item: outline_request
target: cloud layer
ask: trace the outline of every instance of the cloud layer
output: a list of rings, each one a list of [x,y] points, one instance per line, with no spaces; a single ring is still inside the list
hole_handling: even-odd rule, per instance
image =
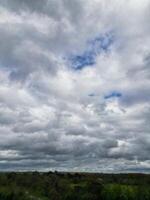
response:
[[[108,0],[35,0],[0,0],[0,108],[0,170],[58,170],[81,171],[124,172],[130,171],[149,172],[150,168],[150,128],[149,124],[150,114],[150,30],[149,16],[150,0],[140,0]]]

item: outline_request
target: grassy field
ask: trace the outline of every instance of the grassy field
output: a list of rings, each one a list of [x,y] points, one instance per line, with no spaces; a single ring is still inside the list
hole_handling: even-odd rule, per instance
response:
[[[75,173],[60,173],[56,172],[40,173],[36,172],[16,173],[0,173],[0,200],[150,200],[150,175],[138,174],[117,174],[119,175],[111,174]]]

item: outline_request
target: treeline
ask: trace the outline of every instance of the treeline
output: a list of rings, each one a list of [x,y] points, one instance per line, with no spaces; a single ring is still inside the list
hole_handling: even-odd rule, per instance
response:
[[[109,174],[75,173],[49,172],[45,173],[33,172],[17,173],[14,172],[10,173],[0,173],[0,200],[150,200],[150,175],[138,174]]]

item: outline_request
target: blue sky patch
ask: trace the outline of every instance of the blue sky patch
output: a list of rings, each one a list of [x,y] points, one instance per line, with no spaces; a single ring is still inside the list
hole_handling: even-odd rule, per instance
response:
[[[114,36],[112,34],[108,33],[109,34],[106,34],[102,36],[97,37],[93,40],[89,41],[95,50],[95,51],[97,50],[99,52],[103,50],[104,51],[110,50],[109,49],[112,44],[114,40]]]
[[[94,97],[96,95],[93,93],[91,93],[87,96]]]
[[[71,63],[71,66],[76,70],[80,70],[87,66],[91,66],[95,64],[96,62],[96,58],[100,53],[105,51],[106,52],[108,51],[114,40],[113,35],[111,34],[105,34],[105,35],[94,38],[94,39],[87,42],[87,46],[86,50],[82,53],[77,55],[71,55],[69,59]]]
[[[115,97],[118,98],[122,97],[122,94],[119,92],[115,91],[103,97],[106,99],[115,98]]]
[[[94,65],[95,63],[95,54],[94,56],[93,52],[86,52],[81,55],[72,56],[71,61],[71,63],[74,69],[75,68],[77,70],[79,70],[85,67],[86,66]]]

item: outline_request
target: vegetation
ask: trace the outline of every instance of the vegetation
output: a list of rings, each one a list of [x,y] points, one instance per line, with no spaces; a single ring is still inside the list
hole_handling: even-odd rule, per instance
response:
[[[101,174],[79,173],[67,173],[49,172],[45,173],[33,172],[17,173],[14,172],[10,173],[0,173],[0,200],[150,200],[150,175],[138,174],[117,174],[119,175],[111,174]]]

